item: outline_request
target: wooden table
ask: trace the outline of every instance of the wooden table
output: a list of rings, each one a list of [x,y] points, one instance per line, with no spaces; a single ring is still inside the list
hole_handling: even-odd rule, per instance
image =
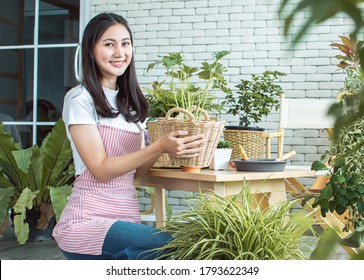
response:
[[[247,172],[237,171],[232,168],[226,171],[218,171],[206,169],[202,169],[199,173],[184,172],[180,169],[152,169],[143,177],[134,181],[136,186],[150,186],[155,188],[155,204],[156,226],[159,227],[163,226],[165,206],[165,189],[195,192],[206,191],[212,190],[223,196],[227,196],[234,195],[240,192],[243,186],[244,181],[248,181],[252,193],[260,192],[263,193],[270,193],[268,202],[270,206],[282,201],[286,200],[286,192],[285,183],[287,178],[316,177],[315,171],[304,169],[290,169],[287,167],[283,172]]]

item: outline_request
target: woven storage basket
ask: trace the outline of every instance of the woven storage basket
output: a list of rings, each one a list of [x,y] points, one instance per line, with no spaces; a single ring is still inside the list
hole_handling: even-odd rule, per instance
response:
[[[242,145],[247,154],[250,159],[261,159],[263,155],[264,149],[264,145],[262,136],[263,132],[262,131],[242,130],[224,130],[224,140],[231,142],[233,151],[230,159],[242,158],[241,157],[238,146]]]
[[[206,141],[203,145],[198,157],[194,158],[183,158],[169,155],[171,162],[182,167],[196,167],[200,168],[207,167],[210,165],[212,159],[225,124],[225,121],[212,121],[205,110],[201,110],[205,117],[205,120],[196,120],[191,112],[185,109],[176,107],[168,111],[165,118],[158,118],[159,127],[161,135],[167,134],[176,130],[185,130],[189,131],[189,135],[200,134],[204,134]],[[177,112],[181,116],[188,116],[189,120],[171,117],[172,114]]]
[[[159,159],[153,166],[155,168],[180,168],[180,166],[176,164],[173,164],[170,159],[168,154],[163,154]],[[160,136],[160,132],[159,125],[157,121],[152,121],[147,124],[147,127],[151,143],[155,142],[159,137]]]

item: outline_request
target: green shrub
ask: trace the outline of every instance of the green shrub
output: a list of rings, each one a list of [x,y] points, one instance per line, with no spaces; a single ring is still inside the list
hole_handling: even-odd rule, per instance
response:
[[[173,235],[174,240],[159,250],[165,250],[161,258],[184,260],[286,260],[291,259],[300,260],[308,258],[312,250],[311,241],[303,234],[308,230],[312,231],[312,221],[299,211],[294,214],[288,214],[298,200],[291,200],[265,210],[252,206],[253,199],[248,186],[244,186],[242,192],[231,200],[212,192],[195,194],[187,200],[189,210],[171,218],[166,224],[165,230]]]

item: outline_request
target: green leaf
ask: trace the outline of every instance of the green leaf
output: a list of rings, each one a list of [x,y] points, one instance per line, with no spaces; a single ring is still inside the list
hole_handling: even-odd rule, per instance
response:
[[[359,212],[360,213],[364,214],[364,202],[362,197],[360,197],[357,202],[357,208]]]
[[[288,36],[290,28],[295,25],[291,23],[299,13],[305,12],[305,15],[309,15],[305,19],[305,20],[296,33],[292,42],[296,43],[301,40],[301,39],[310,27],[314,24],[320,23],[328,19],[334,17],[338,13],[344,13],[350,17],[354,22],[357,27],[353,32],[354,34],[359,31],[359,27],[363,26],[361,11],[357,0],[305,0],[300,1],[294,6],[288,6],[289,1],[285,0],[281,3],[279,10],[282,13],[288,12],[288,16],[286,16],[284,26],[284,34]]]
[[[28,173],[28,169],[31,162],[32,150],[32,146],[31,148],[19,150],[12,151],[12,152],[17,163],[18,168],[22,170],[23,172]]]
[[[363,239],[363,232],[359,232],[354,230],[354,231],[347,236],[343,239],[342,239],[340,243],[341,245],[350,247],[354,248],[358,248],[361,246]]]
[[[327,199],[328,200],[332,197],[333,193],[333,189],[331,184],[326,184],[326,186],[322,189],[321,194],[321,196]]]
[[[66,186],[54,187],[50,187],[50,195],[53,208],[54,212],[56,216],[56,221],[58,222],[60,218],[64,208],[66,205],[68,201],[68,199],[71,194],[72,190],[72,186],[70,185],[64,185]]]
[[[24,244],[28,238],[29,230],[29,226],[28,224],[24,222],[26,215],[26,209],[32,209],[33,205],[33,200],[36,196],[39,191],[33,192],[28,188],[25,188],[14,206],[14,214],[15,212],[14,221],[14,228],[15,234],[19,243],[20,244]]]
[[[13,154],[13,151],[16,151],[20,149],[19,146],[14,143],[14,139],[11,137],[10,133],[3,130],[3,125],[0,121],[0,166],[2,170],[12,181],[17,188],[16,191],[19,192],[23,189],[18,187],[26,185],[27,181],[25,172],[21,170],[18,166]]]
[[[29,232],[29,224],[24,222],[25,218],[25,214],[18,214],[14,216],[14,231],[17,238],[18,243],[22,245],[28,240]]]
[[[6,215],[8,214],[9,206],[11,198],[14,194],[14,188],[12,187],[8,187],[10,188],[0,188],[0,225],[2,225]]]
[[[312,253],[310,257],[310,260],[324,260],[329,259],[329,258],[335,251],[335,246],[332,245],[338,243],[340,239],[337,233],[332,229],[328,230],[323,233],[318,241],[317,245]]]
[[[47,136],[41,147],[41,151],[44,155],[43,171],[43,175],[42,186],[57,186],[58,181],[59,177],[63,172],[65,168],[67,163],[72,159],[72,152],[70,144],[66,134],[65,125],[62,119],[60,119],[55,125],[52,130]]]
[[[348,200],[352,200],[358,197],[358,193],[356,191],[348,190],[346,196],[348,199]]]
[[[328,170],[328,167],[323,163],[319,161],[314,161],[311,166],[311,170],[319,171],[320,170]]]
[[[336,212],[340,215],[344,214],[347,209],[346,207],[341,205],[337,205],[335,209]]]

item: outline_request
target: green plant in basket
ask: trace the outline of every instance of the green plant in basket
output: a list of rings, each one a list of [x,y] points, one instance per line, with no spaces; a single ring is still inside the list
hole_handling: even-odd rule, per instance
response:
[[[213,90],[220,90],[227,93],[230,89],[227,87],[227,83],[222,74],[227,70],[220,61],[230,52],[226,51],[220,51],[212,54],[213,61],[210,63],[206,61],[202,62],[201,67],[193,67],[188,65],[184,62],[184,58],[182,52],[170,53],[162,57],[159,61],[149,64],[147,70],[148,72],[161,64],[166,70],[165,74],[169,77],[168,81],[165,80],[161,82],[156,81],[152,83],[152,88],[144,88],[147,92],[146,97],[151,107],[151,111],[150,116],[154,118],[163,117],[171,108],[178,107],[191,111],[194,106],[203,110],[218,112],[222,109],[221,105],[217,104],[214,100]],[[201,112],[197,109],[194,113],[195,120],[201,119]]]
[[[273,109],[278,110],[280,105],[279,97],[281,97],[283,93],[281,86],[274,83],[279,77],[287,75],[286,74],[278,71],[266,71],[261,75],[252,74],[250,80],[246,79],[241,79],[239,83],[236,86],[238,90],[236,93],[229,91],[225,97],[225,99],[222,103],[222,105],[227,107],[227,114],[238,115],[239,117],[239,126],[247,127],[253,122],[257,123],[261,120],[263,116],[267,116]]]

